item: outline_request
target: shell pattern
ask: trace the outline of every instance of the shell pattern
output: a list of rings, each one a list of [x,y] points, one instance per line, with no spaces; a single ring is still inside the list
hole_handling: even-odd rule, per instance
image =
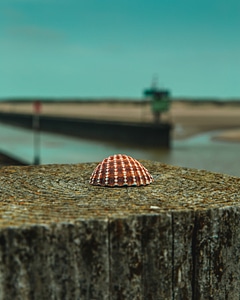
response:
[[[153,177],[143,165],[135,159],[129,156],[120,154],[115,154],[117,155],[110,156],[106,158],[100,163],[97,166],[91,175],[89,183],[93,185],[107,186],[111,187],[118,186],[118,187],[125,186],[136,186],[147,185],[153,182]]]

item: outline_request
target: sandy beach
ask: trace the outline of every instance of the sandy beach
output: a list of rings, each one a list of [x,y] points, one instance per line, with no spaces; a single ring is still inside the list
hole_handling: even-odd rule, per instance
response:
[[[200,133],[215,130],[222,131],[213,138],[216,139],[234,142],[240,142],[240,104],[229,104],[181,102],[172,102],[170,111],[162,115],[162,120],[172,122],[173,126],[173,139],[182,139]],[[69,117],[76,117],[80,118],[113,120],[139,122],[153,122],[153,118],[150,105],[145,103],[137,102],[138,103],[128,102],[118,102],[101,102],[65,103],[58,102],[56,103],[43,103],[41,106],[41,113],[45,115],[59,115]],[[24,113],[33,113],[33,105],[30,103],[0,103],[0,111]]]

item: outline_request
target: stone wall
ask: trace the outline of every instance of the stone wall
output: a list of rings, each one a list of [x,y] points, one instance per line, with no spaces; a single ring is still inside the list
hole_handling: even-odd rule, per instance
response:
[[[91,299],[203,299],[240,299],[240,191],[240,178],[198,170],[175,167],[155,162],[141,161],[154,177],[154,181],[150,186],[139,187],[107,188],[89,185],[88,181],[96,163],[69,165],[15,166],[0,168],[0,299]]]

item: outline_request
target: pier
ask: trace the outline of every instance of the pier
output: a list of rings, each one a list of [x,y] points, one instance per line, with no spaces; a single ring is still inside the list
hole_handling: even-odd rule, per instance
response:
[[[41,131],[53,132],[85,138],[99,140],[124,143],[135,145],[143,145],[151,147],[161,147],[170,148],[171,144],[171,140],[170,136],[172,125],[165,122],[157,124],[149,122],[142,122],[120,121],[98,119],[89,118],[69,117],[53,115],[48,115],[42,114],[39,119],[39,127]],[[26,128],[32,128],[33,124],[33,114],[9,112],[0,112],[0,121],[18,126],[22,126]]]

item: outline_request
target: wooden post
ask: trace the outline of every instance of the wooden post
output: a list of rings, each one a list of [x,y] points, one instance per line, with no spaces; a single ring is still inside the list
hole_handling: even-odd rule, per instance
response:
[[[34,165],[39,165],[40,163],[40,119],[41,103],[40,101],[36,101],[33,103],[34,107],[33,123],[34,139]]]
[[[96,163],[70,165],[14,166],[0,169],[0,292],[0,300],[17,299],[141,299],[192,299],[196,300],[215,299],[240,299],[240,178],[203,171],[170,166],[155,162],[141,161],[154,177],[154,182],[147,187],[105,188],[89,185],[88,181]]]

